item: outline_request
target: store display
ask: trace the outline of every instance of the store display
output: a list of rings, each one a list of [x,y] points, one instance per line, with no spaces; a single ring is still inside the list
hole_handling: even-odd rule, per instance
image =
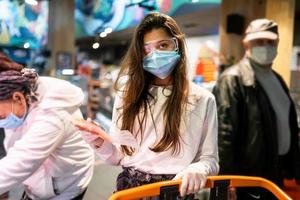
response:
[[[207,89],[211,91],[217,79],[219,70],[218,67],[220,61],[219,50],[219,35],[212,35],[210,36],[194,37],[186,38],[187,47],[187,51],[189,56],[188,58],[190,65],[188,72],[190,76],[194,83],[198,84]]]
[[[48,25],[48,1],[39,2],[39,4],[34,6],[25,3],[21,1],[1,0],[0,3],[1,12],[0,13],[0,45],[4,46],[35,49],[39,48],[47,43]]]
[[[75,7],[76,37],[78,38],[86,36],[91,36],[103,32],[107,32],[106,28],[110,28],[114,31],[118,31],[136,26],[143,17],[148,13],[152,11],[156,11],[165,13],[171,16],[180,15],[186,14],[196,10],[200,10],[201,8],[219,6],[221,0],[204,0],[200,1],[182,0],[170,1],[172,0],[152,0],[142,1],[128,0],[130,1],[122,0],[100,0],[90,1],[87,3],[81,0],[76,0],[75,3],[76,9]]]

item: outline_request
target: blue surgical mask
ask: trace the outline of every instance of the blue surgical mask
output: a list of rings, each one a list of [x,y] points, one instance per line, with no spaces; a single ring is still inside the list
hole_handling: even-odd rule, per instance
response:
[[[178,62],[180,58],[178,51],[161,51],[153,50],[151,53],[144,57],[143,62],[143,69],[147,71],[159,78],[164,79],[169,76]]]
[[[0,127],[1,127],[5,129],[14,129],[22,125],[24,122],[27,115],[27,112],[25,112],[22,118],[17,117],[17,116],[12,113],[8,114],[8,116],[4,119],[0,119]]]

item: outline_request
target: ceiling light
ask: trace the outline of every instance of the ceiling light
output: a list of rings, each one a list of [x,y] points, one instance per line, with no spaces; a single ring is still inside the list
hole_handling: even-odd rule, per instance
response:
[[[106,27],[108,28],[105,28],[104,32],[108,34],[112,32],[112,28],[110,27]]]
[[[72,69],[63,69],[61,73],[63,74],[61,75],[74,75],[74,70]]]
[[[27,49],[31,46],[30,45],[27,41],[26,44],[25,42],[23,46],[26,50]]]
[[[101,32],[99,36],[102,38],[106,37],[107,35],[107,33],[105,32]]]
[[[38,5],[38,1],[36,0],[25,0],[26,3],[34,6]]]
[[[100,45],[98,42],[94,42],[96,43],[93,43],[92,47],[94,48],[92,49],[98,49]]]

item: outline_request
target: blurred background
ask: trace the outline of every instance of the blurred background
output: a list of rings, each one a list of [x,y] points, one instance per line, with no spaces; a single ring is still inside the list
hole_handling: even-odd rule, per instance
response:
[[[282,75],[289,86],[300,117],[300,0],[294,0],[178,0],[0,0],[0,51],[6,53],[15,61],[29,67],[34,68],[42,75],[53,76],[67,80],[80,87],[85,93],[85,99],[82,110],[85,117],[91,117],[108,130],[110,126],[114,96],[112,86],[120,68],[119,64],[127,49],[136,26],[147,13],[155,11],[170,15],[176,20],[185,34],[188,59],[188,71],[189,77],[193,82],[211,90],[221,72],[227,67],[238,61],[244,54],[241,41],[246,27],[251,20],[258,18],[269,18],[278,22],[280,39],[279,52],[274,65],[275,70]],[[114,189],[115,179],[121,168],[108,166],[97,159],[95,174],[85,199],[107,199]],[[12,199],[16,199],[22,188],[18,188],[12,192]]]

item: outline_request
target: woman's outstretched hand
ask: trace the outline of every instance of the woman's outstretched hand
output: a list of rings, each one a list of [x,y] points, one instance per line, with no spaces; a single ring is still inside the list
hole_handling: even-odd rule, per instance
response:
[[[94,122],[89,118],[86,120],[82,119],[74,120],[73,122],[75,126],[81,130],[97,136],[101,138],[106,141],[110,142],[111,144],[112,140],[111,137],[97,124]]]

